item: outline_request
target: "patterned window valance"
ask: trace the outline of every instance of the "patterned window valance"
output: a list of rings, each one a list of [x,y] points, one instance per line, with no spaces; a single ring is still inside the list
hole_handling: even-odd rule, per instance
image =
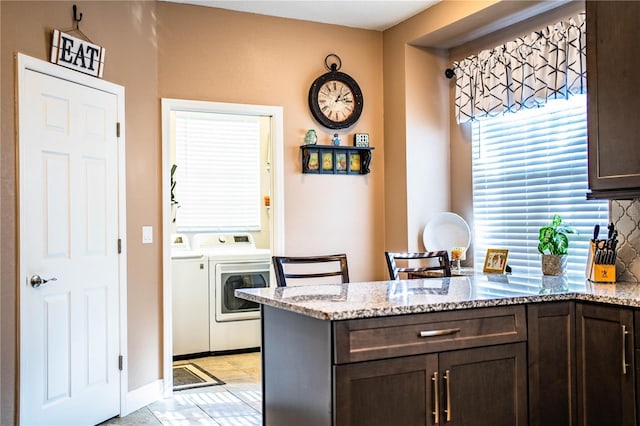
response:
[[[457,123],[462,123],[517,111],[522,108],[542,107],[549,99],[565,98],[573,94],[586,93],[586,35],[585,14],[582,13],[565,21],[560,22],[490,50],[486,50],[453,64],[456,80],[456,94],[455,105]]]

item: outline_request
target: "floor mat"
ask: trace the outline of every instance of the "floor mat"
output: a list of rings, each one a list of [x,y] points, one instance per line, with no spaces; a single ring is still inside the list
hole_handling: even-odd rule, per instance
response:
[[[173,390],[176,391],[195,388],[208,386],[223,385],[225,383],[198,365],[192,363],[173,365]]]

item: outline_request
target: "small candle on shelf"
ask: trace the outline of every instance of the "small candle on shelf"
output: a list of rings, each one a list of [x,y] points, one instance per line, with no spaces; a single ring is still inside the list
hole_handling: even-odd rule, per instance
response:
[[[466,249],[462,247],[453,247],[451,250],[451,261],[454,262],[454,268],[457,270],[461,270],[460,261],[465,259]]]

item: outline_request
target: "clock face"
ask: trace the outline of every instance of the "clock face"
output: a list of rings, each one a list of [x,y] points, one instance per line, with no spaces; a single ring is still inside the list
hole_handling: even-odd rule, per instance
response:
[[[331,80],[321,85],[318,95],[318,105],[322,114],[330,120],[337,122],[344,122],[354,114],[354,96],[350,87],[343,82],[338,80]]]
[[[317,78],[311,86],[309,93],[309,105],[312,114],[317,121],[324,126],[331,129],[341,129],[346,128],[354,124],[360,117],[363,107],[363,100],[362,93],[358,85],[349,75],[336,71],[332,71]]]

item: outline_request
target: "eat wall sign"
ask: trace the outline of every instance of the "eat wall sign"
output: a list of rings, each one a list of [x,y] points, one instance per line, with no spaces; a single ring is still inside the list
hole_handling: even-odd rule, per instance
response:
[[[58,30],[54,30],[51,51],[51,58],[50,62],[84,73],[97,77],[102,78],[104,69],[105,48],[81,39],[77,38]]]

